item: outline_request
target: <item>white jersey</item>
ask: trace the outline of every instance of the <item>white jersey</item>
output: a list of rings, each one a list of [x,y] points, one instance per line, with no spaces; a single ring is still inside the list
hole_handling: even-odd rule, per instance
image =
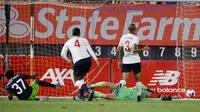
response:
[[[139,54],[137,52],[135,53],[133,52],[134,46],[134,44],[137,44],[138,46],[139,42],[139,38],[136,36],[132,34],[125,34],[127,35],[123,35],[121,38],[118,46],[124,47],[123,48],[124,53],[123,60],[123,64],[129,64],[140,63],[141,61]]]
[[[87,58],[92,56],[94,59],[95,60],[97,60],[97,58],[94,53],[88,41],[84,38],[75,36],[76,37],[74,37],[70,39],[65,43],[61,52],[61,56],[66,60],[69,61],[68,56],[67,58],[67,53],[68,49],[69,49],[72,55],[73,61],[73,63],[75,63],[80,60],[83,59]]]

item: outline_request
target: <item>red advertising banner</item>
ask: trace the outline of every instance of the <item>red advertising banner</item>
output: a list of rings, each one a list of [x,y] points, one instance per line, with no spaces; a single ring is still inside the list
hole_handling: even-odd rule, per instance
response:
[[[34,72],[38,73],[38,74],[37,80],[43,80],[55,84],[59,82],[61,84],[61,88],[57,90],[58,89],[54,89],[46,87],[40,87],[40,90],[39,95],[46,96],[58,96],[56,97],[63,96],[70,96],[74,95],[79,92],[77,88],[74,84],[73,73],[73,69],[67,64],[65,60],[60,57],[52,56],[47,57],[45,56],[36,56],[34,59]],[[92,66],[89,73],[85,76],[84,80],[87,84],[91,84],[96,82],[105,81],[110,81],[110,59],[99,59],[100,64],[101,62],[102,67],[100,68],[96,67],[95,62],[93,62]],[[11,65],[15,73],[29,74],[30,70],[29,68],[30,64],[29,57],[27,56],[10,56],[9,58],[11,61]],[[110,92],[109,90],[101,88],[97,90],[106,93]]]
[[[179,96],[184,97],[187,90],[191,88],[195,90],[196,94],[195,98],[200,98],[200,84],[199,80],[200,72],[195,66],[200,66],[198,61],[183,61],[179,64],[173,60],[143,60],[142,63],[142,69],[141,82],[149,88],[158,92],[152,96],[155,97],[159,94]],[[40,90],[39,95],[46,96],[71,96],[75,95],[78,91],[77,87],[75,87],[73,79],[73,72],[72,68],[68,65],[66,63],[61,57],[41,56],[36,56],[34,60],[34,72],[39,73],[38,80],[44,80],[51,83],[60,83],[62,88],[58,89],[59,90],[43,87],[41,87]],[[104,59],[103,58],[99,59],[102,66],[101,68],[98,68],[93,64],[89,73],[84,79],[87,84],[90,84],[102,81],[105,81],[117,83],[122,79],[122,75],[121,71],[118,67],[117,60]],[[29,61],[29,56],[10,56],[9,58],[11,62],[13,70],[17,73],[29,74],[29,70],[30,66]],[[127,86],[128,87],[132,87],[136,85],[135,79],[133,74],[131,73]],[[96,89],[104,93],[109,93],[110,91],[104,88]],[[182,63],[185,66],[181,66]]]
[[[199,33],[200,14],[196,11],[198,7],[192,6],[182,6],[178,7],[175,5],[141,5],[125,4],[117,5],[111,4],[105,5],[95,10],[89,9],[75,8],[57,4],[35,4],[34,15],[34,36],[35,44],[64,44],[65,41],[72,37],[72,29],[75,27],[79,27],[81,30],[81,36],[85,37],[89,40],[91,44],[98,45],[117,45],[121,36],[127,33],[127,29],[128,25],[132,22],[136,23],[137,27],[137,34],[141,39],[140,45],[161,45],[170,46],[181,45],[183,41],[185,46],[193,45],[199,46],[200,32]],[[9,41],[11,43],[29,43],[30,39],[30,4],[13,4],[11,8],[10,38]],[[0,33],[1,43],[5,43],[5,18],[3,14],[0,17]],[[0,12],[4,14],[4,7],[2,3],[0,6]]]
[[[155,90],[158,92],[153,96],[155,97],[160,94],[165,95],[169,95],[185,97],[185,94],[188,89],[194,89],[196,92],[196,98],[200,98],[200,93],[199,88],[200,90],[200,85],[199,78],[197,78],[199,75],[198,71],[194,65],[199,66],[199,61],[183,61],[182,64],[184,63],[185,68],[181,68],[181,65],[177,65],[177,61],[171,60],[173,61],[167,60],[146,60],[142,61],[142,70],[141,81],[144,85],[153,90]],[[122,78],[122,74],[120,74],[121,69],[118,68],[117,60],[113,60],[112,63],[112,81],[116,83],[118,83]],[[131,87],[135,86],[136,82],[133,73],[131,73],[127,86]]]

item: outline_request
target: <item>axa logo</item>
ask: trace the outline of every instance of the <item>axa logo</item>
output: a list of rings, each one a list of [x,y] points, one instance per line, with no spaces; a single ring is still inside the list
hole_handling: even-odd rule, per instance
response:
[[[73,72],[73,70],[71,69],[64,69],[60,70],[59,68],[49,68],[46,72],[42,77],[40,80],[46,80],[44,79],[49,80],[51,80],[51,83],[55,84],[59,82],[63,87],[65,85],[64,81],[65,79],[70,80],[74,83]]]
[[[10,12],[10,19],[9,30],[9,34],[11,37],[20,38],[26,37],[29,34],[30,30],[29,26],[26,22],[18,20],[17,20],[19,16],[19,15],[18,11],[13,7],[11,7]],[[0,6],[0,36],[4,35],[6,31],[6,25],[5,27],[6,21],[5,12],[5,8],[4,6]]]
[[[167,70],[165,74],[163,71],[164,70],[157,70],[156,72],[148,84],[150,86],[154,86],[158,83],[160,84],[158,85],[165,86],[171,86],[177,84],[179,76],[180,76],[180,72],[179,71]]]

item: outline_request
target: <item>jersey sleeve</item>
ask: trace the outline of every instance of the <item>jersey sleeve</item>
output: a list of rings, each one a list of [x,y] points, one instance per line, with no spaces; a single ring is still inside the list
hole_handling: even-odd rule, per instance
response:
[[[91,55],[96,62],[97,58],[89,43],[85,38],[85,41],[87,45],[87,49],[90,55]]]
[[[13,88],[12,90],[11,86],[6,86],[5,90],[6,88],[6,93],[10,94],[13,93]]]
[[[139,43],[139,37],[135,36],[133,40],[133,43],[138,45]]]
[[[25,79],[30,79],[30,75],[20,74],[18,74],[20,78],[24,79],[27,80]]]
[[[70,60],[67,56],[68,48],[69,50],[68,44],[68,40],[64,45],[61,52],[61,57],[67,61],[70,62]]]
[[[123,38],[122,36],[118,45],[119,46],[121,46],[122,48],[123,44]]]

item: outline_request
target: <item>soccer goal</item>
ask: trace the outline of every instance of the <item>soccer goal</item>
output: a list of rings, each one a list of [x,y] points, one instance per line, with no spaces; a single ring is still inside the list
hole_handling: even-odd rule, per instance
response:
[[[12,68],[17,73],[31,74],[35,72],[39,73],[38,79],[44,80],[53,83],[60,83],[62,87],[58,90],[54,90],[49,88],[41,88],[38,95],[45,96],[63,97],[76,95],[77,87],[74,86],[73,75],[73,68],[61,58],[60,53],[65,42],[72,37],[72,32],[73,28],[77,27],[81,29],[81,36],[88,39],[92,47],[102,66],[100,69],[93,64],[90,71],[84,80],[89,84],[101,81],[105,81],[117,83],[122,78],[121,71],[117,66],[117,61],[115,55],[118,43],[122,35],[128,33],[127,26],[134,21],[137,27],[137,34],[140,39],[140,46],[149,45],[150,50],[141,53],[142,63],[142,82],[151,89],[155,89],[160,94],[179,96],[182,98],[188,97],[185,92],[189,89],[196,90],[195,98],[200,98],[200,23],[200,5],[197,0],[193,0],[189,2],[185,0],[178,0],[174,1],[170,0],[141,0],[0,0],[0,39],[1,69],[2,73],[8,68]],[[127,86],[135,86],[135,80],[132,74]],[[7,81],[1,78],[1,88],[0,92],[4,93],[3,89]],[[98,89],[100,91],[108,93],[108,90]]]

